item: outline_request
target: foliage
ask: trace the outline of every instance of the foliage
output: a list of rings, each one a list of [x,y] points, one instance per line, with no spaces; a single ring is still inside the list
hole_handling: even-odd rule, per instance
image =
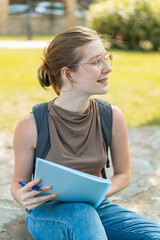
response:
[[[101,2],[90,5],[88,16],[88,26],[94,29],[102,34],[107,34],[113,37],[112,46],[122,48],[124,49],[160,50],[160,1],[158,0],[106,0]]]
[[[113,52],[113,62],[112,71],[109,77],[109,94],[98,96],[99,98],[103,98],[122,109],[126,117],[127,123],[129,127],[144,125],[155,125],[160,124],[160,92],[159,69],[159,65],[160,53],[119,52]],[[6,50],[0,49],[0,61],[1,69],[0,67],[1,85],[0,96],[1,108],[0,131],[13,132],[19,120],[31,112],[32,106],[37,103],[50,100],[56,96],[52,89],[46,91],[40,87],[37,78],[37,70],[41,61],[43,50],[12,50],[14,49]]]

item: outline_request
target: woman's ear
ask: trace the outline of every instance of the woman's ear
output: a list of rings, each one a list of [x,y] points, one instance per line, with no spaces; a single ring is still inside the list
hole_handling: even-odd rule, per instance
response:
[[[72,81],[73,79],[72,73],[67,67],[63,67],[61,70],[61,75],[64,80],[68,81]]]

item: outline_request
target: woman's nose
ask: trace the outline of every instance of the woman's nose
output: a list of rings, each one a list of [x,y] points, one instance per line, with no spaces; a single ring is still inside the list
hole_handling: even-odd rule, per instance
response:
[[[104,62],[104,65],[102,71],[104,73],[108,72],[106,73],[108,73],[112,71],[112,69],[110,65],[106,62]]]

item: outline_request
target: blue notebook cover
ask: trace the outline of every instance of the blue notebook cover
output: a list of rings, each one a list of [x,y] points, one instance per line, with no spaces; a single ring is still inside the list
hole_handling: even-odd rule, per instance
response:
[[[76,170],[39,158],[36,158],[35,179],[40,178],[41,180],[39,184],[36,185],[40,187],[43,186],[51,185],[53,189],[51,189],[39,194],[40,195],[50,194],[53,193],[57,193],[57,197],[52,201],[69,202],[83,202],[88,203],[97,208],[103,200],[111,183],[111,179],[106,179],[89,174]]]

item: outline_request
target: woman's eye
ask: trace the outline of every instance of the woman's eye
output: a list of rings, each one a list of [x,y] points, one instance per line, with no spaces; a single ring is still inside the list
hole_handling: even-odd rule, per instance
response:
[[[96,65],[98,63],[97,60],[93,62],[90,64]]]
[[[102,61],[100,57],[99,59],[97,59],[93,62],[90,64],[97,65],[101,65]]]
[[[97,64],[101,64],[102,63],[101,59],[97,59],[96,63],[97,61]]]

